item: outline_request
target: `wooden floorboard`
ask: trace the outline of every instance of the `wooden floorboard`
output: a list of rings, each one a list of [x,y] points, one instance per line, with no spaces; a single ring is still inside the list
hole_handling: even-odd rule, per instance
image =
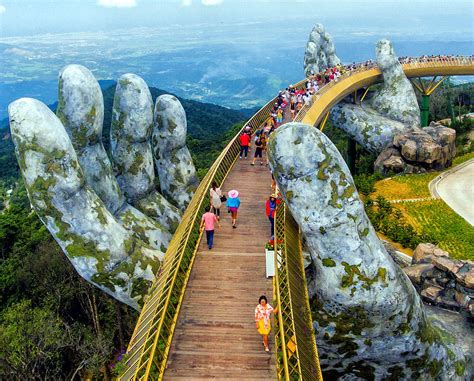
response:
[[[271,193],[271,175],[267,166],[250,166],[251,159],[250,154],[248,159],[239,159],[222,187],[225,192],[236,188],[240,193],[241,202],[236,229],[232,228],[230,215],[226,211],[224,205],[221,209],[221,228],[216,227],[213,250],[208,250],[204,237],[200,245],[190,277],[177,324],[164,377],[167,380],[207,380],[211,379],[240,380],[263,380],[276,378],[274,346],[270,337],[271,353],[265,352],[254,322],[254,310],[260,295],[265,294],[271,303],[272,297],[272,280],[265,277],[265,265],[264,244],[270,237],[270,224],[265,214],[265,203]]]

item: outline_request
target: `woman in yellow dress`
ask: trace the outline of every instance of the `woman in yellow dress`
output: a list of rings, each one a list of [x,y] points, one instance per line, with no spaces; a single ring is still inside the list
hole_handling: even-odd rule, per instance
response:
[[[268,304],[266,296],[262,295],[259,299],[259,303],[255,309],[255,317],[256,327],[258,331],[262,336],[263,340],[263,344],[266,352],[269,352],[268,340],[268,336],[271,330],[270,316],[272,312],[277,314],[277,309]]]

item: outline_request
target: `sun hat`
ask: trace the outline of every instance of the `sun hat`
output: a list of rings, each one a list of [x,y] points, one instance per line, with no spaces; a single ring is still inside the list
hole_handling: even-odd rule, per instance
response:
[[[268,197],[270,198],[274,198],[277,199],[278,198],[276,194],[272,194]]]
[[[239,194],[240,193],[236,190],[232,190],[228,192],[229,199],[230,198],[237,198]]]

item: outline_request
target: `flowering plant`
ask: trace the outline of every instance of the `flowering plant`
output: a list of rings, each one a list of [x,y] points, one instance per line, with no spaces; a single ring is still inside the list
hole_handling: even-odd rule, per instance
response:
[[[267,250],[274,250],[274,241],[275,240],[271,239],[267,242],[266,241],[265,248]]]
[[[265,245],[265,249],[268,250],[275,250],[275,243],[274,239],[270,239]],[[280,250],[283,243],[283,241],[282,240],[278,240],[277,244],[277,248]]]

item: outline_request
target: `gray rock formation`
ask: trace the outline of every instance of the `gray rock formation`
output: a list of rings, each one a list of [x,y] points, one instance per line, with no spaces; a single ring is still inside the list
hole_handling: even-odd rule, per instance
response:
[[[99,84],[88,69],[79,65],[68,65],[59,73],[59,87],[57,115],[68,133],[84,174],[86,182],[104,203],[108,211],[112,213],[125,228],[131,230],[134,236],[155,249],[165,250],[171,238],[171,234],[156,222],[126,203],[124,196],[113,173],[111,165],[102,142],[102,132],[104,108],[102,95]]]
[[[37,214],[59,244],[81,276],[112,296],[137,309],[162,261],[163,252],[151,249],[137,239],[116,220],[90,186],[86,185],[86,180],[69,137],[59,119],[42,103],[33,99],[23,98],[14,102],[9,106],[10,126],[18,160],[30,200]]]
[[[335,106],[330,115],[335,125],[344,131],[370,152],[379,153],[393,141],[394,136],[419,129],[419,110],[414,90],[403,72],[402,68],[394,52],[392,44],[386,40],[382,40],[377,43],[376,50],[376,60],[382,72],[384,82],[371,98],[359,105],[341,103]]]
[[[440,169],[450,166],[455,151],[451,143],[451,132],[444,132],[438,126],[436,132],[426,129],[420,130],[420,113],[414,90],[409,81],[406,77],[395,53],[392,44],[387,40],[380,40],[376,46],[376,61],[383,74],[383,83],[360,106],[343,101],[332,108],[331,115],[332,124],[345,132],[367,150],[380,155],[376,169],[385,172],[397,172],[418,173],[433,169]],[[339,62],[331,39],[319,23],[313,29],[310,35],[305,54],[305,74],[309,75],[310,71],[323,71]],[[408,141],[417,140],[415,152],[411,155],[405,155],[395,152],[394,148],[399,148],[395,142],[395,136],[405,136]],[[432,165],[427,165],[423,158],[431,160]],[[442,142],[446,135],[450,142]],[[415,142],[410,142],[408,148],[413,146]]]
[[[454,361],[464,364],[466,360],[458,348],[444,341],[442,332],[428,323],[419,297],[406,275],[393,261],[378,238],[366,215],[348,168],[337,150],[327,137],[313,127],[298,123],[288,123],[275,131],[270,139],[268,148],[271,168],[287,205],[302,231],[311,255],[316,276],[311,282],[310,294],[316,295],[311,302],[321,364],[326,376],[332,379],[382,379],[391,377],[401,379],[463,379],[455,372]]]
[[[144,213],[153,218],[162,226],[172,232],[177,228],[181,217],[180,211],[155,190],[155,177],[153,159],[153,154],[150,141],[153,123],[153,104],[151,94],[144,80],[133,74],[124,74],[118,81],[115,94],[110,134],[112,158],[118,182],[128,201]],[[179,180],[170,176],[170,181]]]
[[[449,254],[432,244],[421,244],[415,249],[412,261],[412,265],[403,269],[415,286],[415,287],[425,301],[431,304],[440,306],[444,308],[465,312],[472,319],[474,319],[474,263],[471,261],[458,260],[450,258]]]
[[[155,162],[159,177],[161,191],[181,209],[185,209],[198,185],[198,181],[190,153],[186,145],[187,122],[185,112],[182,106],[176,97],[169,95],[163,95],[157,98],[155,106],[154,115],[155,124],[154,125],[152,142],[154,151]]]
[[[432,122],[429,127],[395,136],[391,144],[386,147],[379,155],[375,163],[375,169],[382,173],[394,172],[395,173],[422,173],[431,170],[439,170],[451,166],[454,157],[456,153],[456,148],[455,144],[456,134],[455,130],[448,128],[436,123]]]
[[[329,67],[333,67],[340,64],[340,60],[336,55],[334,45],[331,36],[326,32],[321,24],[316,24],[313,29],[309,37],[306,47],[304,58],[304,66],[305,76],[307,77],[312,74],[320,72]]]
[[[161,263],[174,230],[180,219],[180,211],[158,193],[154,186],[153,154],[150,143],[153,118],[153,105],[149,91],[142,78],[129,74],[120,77],[115,98],[111,136],[112,155],[116,172],[116,178],[102,143],[103,101],[99,85],[91,73],[81,65],[69,65],[62,70],[59,77],[59,103],[56,117],[42,102],[24,97],[9,105],[10,127],[20,168],[32,206],[81,276],[118,300],[139,309]],[[182,184],[181,178],[174,179],[172,175],[167,177],[168,184]]]

